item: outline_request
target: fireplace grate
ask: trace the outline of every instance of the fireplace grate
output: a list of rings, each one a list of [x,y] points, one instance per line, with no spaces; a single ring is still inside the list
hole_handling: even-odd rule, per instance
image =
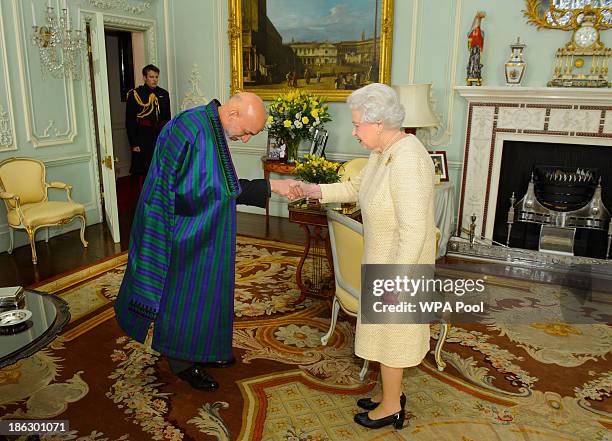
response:
[[[536,197],[544,207],[556,211],[566,212],[578,210],[587,204],[593,197],[599,178],[596,169],[591,169],[545,166],[537,166],[534,171],[534,189]]]
[[[603,203],[601,193],[601,178],[594,169],[555,167],[540,167],[535,168],[530,180],[527,191],[521,200],[517,204],[514,191],[510,199],[510,207],[507,220],[508,227],[506,245],[510,247],[510,239],[512,227],[515,222],[535,223],[541,225],[540,234],[540,251],[573,255],[574,233],[577,228],[582,228],[607,231],[608,235],[607,247],[605,255],[608,259],[612,242],[612,225],[610,213]],[[567,245],[561,250],[554,239],[558,236],[566,236],[572,238],[565,241]],[[548,247],[549,243],[555,243],[555,247]]]

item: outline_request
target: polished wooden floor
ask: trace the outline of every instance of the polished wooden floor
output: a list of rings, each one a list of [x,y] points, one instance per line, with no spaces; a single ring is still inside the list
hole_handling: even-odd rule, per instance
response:
[[[86,232],[86,239],[89,243],[88,248],[83,248],[79,238],[78,230],[51,238],[48,243],[39,240],[36,245],[38,257],[38,264],[33,266],[31,259],[30,246],[24,246],[14,249],[10,255],[6,252],[0,253],[0,286],[12,286],[17,285],[28,286],[58,275],[70,272],[121,252],[127,250],[132,217],[128,214],[120,216],[121,243],[114,243],[105,224],[98,224],[87,227]],[[238,234],[275,240],[298,243],[304,243],[304,234],[298,226],[289,222],[286,218],[270,217],[269,228],[266,228],[265,216],[247,213],[238,213],[237,219],[238,223],[237,230]],[[40,232],[40,237],[44,237],[44,233]]]

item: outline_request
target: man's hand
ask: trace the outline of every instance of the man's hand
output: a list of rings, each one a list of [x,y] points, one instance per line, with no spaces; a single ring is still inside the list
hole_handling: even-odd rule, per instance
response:
[[[311,184],[300,181],[296,181],[291,187],[291,195],[292,199],[297,199],[302,197],[306,197],[318,199],[322,199],[322,194],[320,186],[317,184]]]
[[[271,191],[278,194],[286,197],[290,200],[296,199],[295,194],[292,189],[300,182],[293,179],[277,180],[279,179],[270,179],[270,185]]]
[[[136,146],[132,147],[132,152],[135,152],[140,153],[140,151],[141,151],[139,146]]]
[[[315,184],[310,184],[300,181],[292,179],[278,180],[271,179],[270,182],[271,191],[286,197],[291,201],[305,197],[310,197],[320,199],[322,196],[319,185]]]

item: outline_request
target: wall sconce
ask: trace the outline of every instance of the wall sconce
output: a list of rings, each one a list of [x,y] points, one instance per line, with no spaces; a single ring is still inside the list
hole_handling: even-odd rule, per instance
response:
[[[399,96],[400,103],[405,107],[405,116],[402,125],[405,129],[405,132],[415,134],[417,128],[433,127],[440,125],[438,119],[431,109],[430,100],[431,83],[425,83],[423,84],[416,84],[396,85],[392,86]]]
[[[45,19],[43,25],[37,26],[34,2],[31,3],[33,25],[32,29],[32,44],[38,48],[41,62],[41,67],[44,79],[46,72],[50,72],[52,76],[59,79],[64,78],[71,78],[77,80],[81,78],[81,67],[80,63],[82,51],[85,47],[85,39],[84,32],[78,29],[71,29],[69,13],[65,0],[60,13],[56,14],[51,4],[51,0],[47,0]]]

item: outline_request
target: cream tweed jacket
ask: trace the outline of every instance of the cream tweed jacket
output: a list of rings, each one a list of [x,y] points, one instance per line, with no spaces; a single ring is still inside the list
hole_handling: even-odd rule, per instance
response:
[[[321,185],[322,202],[360,202],[364,231],[364,249],[363,264],[434,264],[436,247],[434,216],[434,166],[425,148],[416,137],[410,135],[398,141],[382,153],[372,152],[366,165],[358,176],[346,182]],[[362,358],[379,362],[390,367],[400,368],[418,365],[429,351],[430,332],[427,324],[362,324],[358,314],[355,344],[355,354]]]

